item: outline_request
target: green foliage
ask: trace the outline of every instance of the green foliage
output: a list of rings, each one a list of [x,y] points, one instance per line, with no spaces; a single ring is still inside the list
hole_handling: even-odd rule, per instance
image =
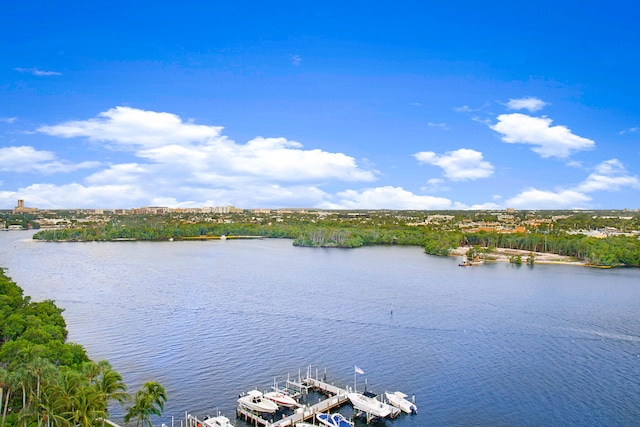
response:
[[[461,236],[459,233],[445,232],[432,232],[425,235],[424,249],[427,254],[443,256],[448,255],[451,250],[459,246],[461,242]]]
[[[125,417],[125,423],[135,418],[136,422],[136,427],[141,427],[145,426],[152,427],[151,416],[154,415],[158,416],[162,415],[167,397],[165,389],[158,382],[147,382],[142,387],[134,396],[134,403],[127,410]]]
[[[123,404],[130,400],[120,374],[113,370],[107,361],[95,363],[89,360],[83,347],[77,344],[66,342],[67,331],[61,310],[50,300],[37,303],[31,302],[29,297],[23,297],[21,289],[0,270],[0,311],[4,314],[0,321],[0,401],[1,427],[35,426],[64,427],[100,427],[108,414],[109,402],[117,402]],[[145,391],[151,396],[148,415],[156,414],[164,408],[166,394],[159,384]]]
[[[520,255],[513,255],[509,257],[509,262],[518,265],[522,265],[523,263],[522,256]]]

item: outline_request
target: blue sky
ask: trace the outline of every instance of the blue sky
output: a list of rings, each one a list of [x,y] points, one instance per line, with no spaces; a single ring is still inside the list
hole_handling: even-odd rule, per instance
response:
[[[636,24],[640,7],[631,1],[443,2],[317,2],[117,1],[107,2],[8,2],[0,15],[0,209],[10,209],[22,198],[27,206],[43,208],[128,208],[142,206],[196,207],[232,205],[243,208],[310,207],[344,209],[616,209],[640,207],[640,26]]]

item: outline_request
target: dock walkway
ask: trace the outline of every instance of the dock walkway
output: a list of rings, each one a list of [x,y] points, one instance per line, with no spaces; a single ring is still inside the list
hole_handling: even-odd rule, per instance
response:
[[[277,421],[270,423],[255,414],[240,407],[237,410],[238,417],[242,418],[256,425],[261,425],[271,427],[284,427],[293,426],[300,422],[305,421],[314,417],[319,413],[327,412],[344,404],[349,401],[347,394],[347,390],[319,380],[307,377],[294,385],[304,390],[312,389],[330,396],[311,406],[303,406],[295,410],[293,414]]]

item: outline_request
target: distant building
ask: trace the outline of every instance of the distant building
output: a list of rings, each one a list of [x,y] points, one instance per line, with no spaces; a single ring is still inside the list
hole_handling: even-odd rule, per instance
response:
[[[26,207],[24,205],[24,200],[22,199],[18,199],[17,204],[17,206],[13,209],[13,213],[34,213],[38,212],[38,208],[34,208]]]

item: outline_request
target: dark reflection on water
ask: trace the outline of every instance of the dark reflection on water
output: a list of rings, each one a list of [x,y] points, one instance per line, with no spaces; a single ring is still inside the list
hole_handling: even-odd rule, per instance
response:
[[[196,415],[214,414],[216,408],[233,418],[237,395],[252,388],[268,389],[276,376],[280,382],[313,364],[338,385],[353,385],[354,364],[366,371],[357,380],[373,391],[398,390],[415,395],[420,413],[379,424],[391,426],[462,425],[534,426],[637,425],[640,419],[640,275],[638,270],[601,270],[567,266],[536,265],[533,269],[502,264],[459,269],[457,259],[425,256],[419,248],[377,247],[352,250],[296,248],[287,240],[260,240],[200,242],[42,243],[29,240],[30,232],[0,232],[0,264],[8,267],[10,276],[36,300],[51,298],[64,308],[71,340],[84,345],[93,359],[108,359],[134,391],[143,381],[158,380],[167,388],[170,397],[162,422],[169,424],[173,415],[178,423],[186,411]],[[115,420],[123,413],[114,407]]]

